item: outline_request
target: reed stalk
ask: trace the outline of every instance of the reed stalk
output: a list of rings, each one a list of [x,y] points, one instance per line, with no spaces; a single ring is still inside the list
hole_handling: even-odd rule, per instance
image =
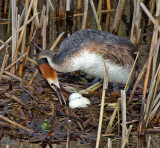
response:
[[[151,136],[149,136],[147,144],[147,148],[150,148],[151,140]]]
[[[12,35],[8,40],[4,42],[4,44],[0,47],[0,51],[1,50],[12,41]],[[37,13],[37,14],[31,17],[27,22],[27,24],[31,23],[32,21],[39,13]],[[19,32],[21,32],[24,26],[23,26],[19,28]]]
[[[102,4],[102,0],[99,0],[97,13],[99,22],[98,24],[101,24],[101,16]]]
[[[88,0],[85,0],[84,3],[84,13],[82,23],[81,29],[85,29],[86,25],[87,16],[88,10]]]
[[[1,66],[0,73],[0,83],[1,81],[4,70],[9,58],[9,54],[5,54],[4,59],[3,57],[3,62]]]
[[[137,47],[138,47],[138,44],[140,36],[141,31],[140,27],[141,17],[141,13],[140,4],[139,6],[140,1],[138,0],[134,0],[134,10],[132,24],[131,34],[130,39],[133,44]]]
[[[122,116],[122,144],[126,136],[126,128],[127,130],[126,125],[126,94],[124,90],[121,90],[121,102]]]
[[[149,93],[146,104],[145,112],[144,121],[145,125],[144,129],[145,131],[148,125],[149,119],[150,121],[151,113],[155,97],[156,91],[157,93],[157,89],[159,82],[159,78],[157,77],[160,77],[160,63],[154,78],[151,83]]]
[[[149,18],[154,25],[155,25],[155,19],[154,18],[146,7],[143,2],[140,2],[140,5],[141,7]],[[160,31],[160,26],[158,26],[158,30]]]
[[[33,5],[33,15],[37,14],[37,8],[38,0],[34,0]],[[40,24],[38,14],[35,18],[35,25],[37,29],[39,28]]]
[[[153,13],[155,6],[155,2],[157,1],[153,0],[150,0],[149,3],[148,7],[149,5],[149,11],[151,14],[152,16],[153,14]],[[149,18],[148,23],[149,26],[151,24],[151,20]]]
[[[102,30],[101,27],[100,22],[97,15],[96,10],[94,5],[93,0],[90,0],[90,4],[95,18],[98,30]]]
[[[43,5],[42,14],[41,12],[40,22],[38,27],[41,28],[42,28],[43,22],[43,16],[45,15],[46,9],[45,5]]]
[[[111,138],[108,138],[108,148],[112,148],[112,142]]]
[[[151,113],[151,121],[153,119],[156,114],[158,109],[159,109],[160,103],[160,92],[155,99],[153,106],[153,109]]]
[[[20,61],[20,60],[26,56],[27,52],[22,55],[16,60],[6,67],[5,70],[6,71],[10,68],[15,64]]]
[[[46,27],[47,23],[46,20],[47,22],[46,15],[43,15],[43,20],[42,33],[42,38],[43,42],[42,40],[42,46],[43,50],[46,49]]]
[[[22,36],[21,50],[21,55],[23,55],[25,51],[26,37],[26,27],[24,30],[23,38]],[[20,61],[19,68],[19,77],[22,77],[23,64],[21,59]],[[25,17],[27,14],[29,2],[29,0],[26,0],[26,2],[25,9],[26,7],[25,12]]]
[[[82,9],[82,0],[78,0],[77,7],[78,10]]]
[[[24,67],[26,67],[28,55],[29,55],[31,44],[32,37],[34,28],[34,23],[35,25],[34,21],[32,21],[30,33],[29,37],[29,41],[27,42],[29,42],[27,48],[27,53],[25,57],[24,63]]]
[[[12,42],[12,50],[11,55],[12,59],[13,59],[15,51],[16,51],[17,43],[17,21],[16,17],[17,19],[16,14],[16,0],[12,0],[12,39],[13,37]],[[13,69],[12,70],[13,72]]]
[[[61,39],[65,32],[61,32],[63,33],[59,34],[58,38],[56,40],[52,46],[51,46],[50,50],[53,51],[55,47],[56,47],[58,43]]]
[[[124,8],[126,0],[119,0],[116,12],[116,14],[113,26],[112,32],[113,34],[117,34],[120,23],[122,16],[122,15]]]
[[[100,139],[101,133],[102,124],[103,116],[104,109],[105,97],[106,91],[108,87],[108,70],[104,61],[105,71],[104,79],[103,86],[102,97],[101,104],[100,113],[99,122],[97,136],[96,144],[96,148],[99,148]]]
[[[156,53],[153,58],[153,62],[152,75],[152,80],[155,74],[157,63],[158,55],[159,51],[159,47],[158,45]],[[159,21],[160,15],[160,0],[157,1],[156,13],[155,20],[155,24],[157,24],[157,26],[154,26],[158,28]],[[157,31],[157,37],[158,35],[158,29]]]
[[[107,127],[105,134],[107,134],[111,132],[111,129],[115,118],[120,105],[120,100],[121,102],[120,98],[116,104],[116,106],[113,112],[111,118],[110,116],[110,120]]]
[[[23,26],[23,28],[20,35],[16,49],[14,52],[14,57],[13,55],[12,62],[14,62],[15,61],[20,47],[23,35],[26,27],[27,23],[31,10],[33,4],[33,0],[31,0],[28,10],[25,20]],[[11,72],[13,72],[13,67],[11,67]]]
[[[106,18],[106,31],[109,31],[110,17],[111,13],[107,13]],[[111,4],[110,0],[106,0],[107,8],[107,10],[111,10]],[[102,11],[101,12],[102,14]]]
[[[133,125],[130,125],[128,130],[127,128],[126,131],[126,135],[124,139],[123,140],[123,144],[122,142],[121,148],[125,148],[126,147],[126,143],[127,145],[129,141],[129,136],[131,132]]]
[[[11,16],[11,0],[10,0],[8,14],[8,18],[7,31],[7,40],[9,38],[10,30]]]
[[[129,98],[129,102],[130,102],[134,94],[135,90],[136,90],[140,80],[141,80],[142,77],[147,68],[148,64],[149,58],[148,58],[143,67],[141,71],[138,75],[135,83]],[[152,58],[156,52],[156,50],[155,49],[157,49],[159,47],[160,43],[160,39],[159,37],[158,41],[154,50],[153,53]]]
[[[4,9],[4,15],[8,14],[7,13],[8,4],[8,0],[5,0]]]
[[[147,70],[145,78],[144,85],[143,95],[142,99],[145,100],[146,96],[146,94],[148,83],[150,72],[152,59],[154,48],[157,41],[158,35],[158,22],[156,22],[155,27],[153,33],[151,47],[150,49],[148,63]]]

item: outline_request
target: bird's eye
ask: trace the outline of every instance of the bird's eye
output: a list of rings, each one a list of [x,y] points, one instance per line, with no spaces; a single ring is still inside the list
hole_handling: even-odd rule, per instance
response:
[[[54,86],[53,82],[52,84],[51,82],[51,86]]]

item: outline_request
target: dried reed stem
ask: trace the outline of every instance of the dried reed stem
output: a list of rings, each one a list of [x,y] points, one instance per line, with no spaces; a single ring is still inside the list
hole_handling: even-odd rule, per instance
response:
[[[141,80],[142,77],[147,67],[149,58],[148,58],[143,67],[141,71],[137,77],[137,79],[135,83],[129,98],[129,102],[130,102],[138,85],[140,80]],[[160,39],[159,37],[156,47],[157,50],[157,46],[158,48],[160,44]],[[153,57],[154,53],[155,55],[156,50],[155,49],[154,49],[152,57]]]
[[[114,34],[118,34],[117,33],[121,19],[125,4],[126,0],[119,0],[116,12],[115,20],[114,21],[112,33]]]
[[[19,61],[26,56],[27,52],[26,52],[22,55],[16,60],[6,67],[5,70],[6,71],[15,64]]]
[[[97,13],[98,17],[99,24],[98,22],[99,25],[101,22],[101,16],[102,4],[102,0],[99,0]]]
[[[85,29],[86,25],[87,16],[88,10],[88,0],[85,0],[84,3],[84,13],[82,23],[81,29]]]
[[[115,118],[116,116],[116,114],[119,108],[120,104],[120,100],[121,102],[120,98],[116,104],[116,106],[112,115],[110,118],[110,120],[108,124],[107,129],[105,133],[106,134],[110,133],[111,131],[112,126]]]
[[[50,49],[52,52],[54,49],[57,45],[60,40],[64,34],[66,32],[62,32],[61,35],[60,33],[58,37]]]
[[[127,82],[125,86],[124,91],[126,91],[129,81],[133,73],[135,66],[136,63],[139,56],[139,52],[138,51],[134,62],[129,76]]]
[[[105,73],[103,85],[102,97],[101,106],[100,113],[99,122],[97,136],[96,144],[96,148],[99,148],[100,138],[102,125],[103,115],[104,108],[105,98],[105,94],[108,86],[108,82],[107,69],[105,62],[104,61],[105,69]]]
[[[12,59],[12,63],[13,62],[15,61],[19,50],[23,35],[24,35],[24,33],[27,23],[31,10],[33,4],[33,0],[31,0],[28,10],[27,15],[24,22],[22,31],[21,32],[18,42],[17,47],[14,53],[14,55]],[[11,72],[13,72],[13,67],[11,67]]]
[[[147,148],[150,148],[151,140],[151,136],[149,136],[147,144]]]
[[[12,35],[8,40],[4,42],[4,43],[0,48],[1,51],[5,46],[11,42],[12,38]],[[32,21],[39,13],[37,13],[37,14],[31,17],[27,22],[27,24],[31,23]],[[22,30],[24,26],[23,26],[19,28],[19,32],[22,31]]]
[[[0,75],[0,83],[1,81],[4,70],[5,67],[7,63],[9,58],[9,54],[6,54],[4,57],[3,62],[1,66]]]
[[[108,138],[108,148],[112,148],[112,142],[111,138]]]
[[[140,5],[141,7],[147,15],[152,22],[154,24],[155,24],[155,20],[153,16],[151,15],[149,11],[143,3],[144,2],[140,2]],[[158,26],[158,30],[160,31],[160,26]]]
[[[34,21],[32,21],[30,33],[29,39],[29,43],[27,47],[27,53],[25,57],[24,63],[24,67],[26,67],[28,55],[29,55],[30,49],[32,38],[34,27],[34,23],[35,25]]]
[[[126,131],[126,135],[124,139],[123,138],[123,142],[121,148],[125,148],[126,147],[126,143],[127,145],[129,141],[129,136],[131,132],[133,125],[131,125],[130,124],[129,129],[125,129],[128,131]]]
[[[151,46],[149,54],[149,58],[148,63],[146,75],[144,83],[143,97],[142,98],[144,101],[146,97],[146,94],[148,83],[150,72],[151,67],[152,57],[155,45],[157,41],[158,33],[158,20],[155,25],[155,27],[153,33]]]
[[[126,125],[126,94],[124,90],[121,90],[121,102],[122,116],[122,144],[126,136],[126,128],[127,130]]]
[[[77,10],[82,9],[82,0],[78,0],[77,9],[79,9]]]
[[[71,120],[68,120],[68,124],[67,133],[67,137],[66,148],[69,148],[70,139],[70,135],[71,125]]]
[[[17,23],[16,8],[16,1],[14,0],[12,0],[12,39],[13,37],[12,42],[12,50],[11,55],[12,59],[14,56],[15,50],[16,52],[17,42]]]
[[[140,27],[141,17],[141,12],[139,2],[140,4],[139,0],[134,0],[134,11],[132,23],[132,26],[130,39],[133,44],[137,47],[138,47],[138,44],[140,36],[141,31]]]
[[[107,13],[106,18],[106,30],[109,31],[109,29],[110,17],[111,13]],[[107,10],[111,10],[111,4],[110,0],[106,0],[107,8]],[[102,14],[102,11],[101,12]]]
[[[33,5],[33,13],[34,15],[37,14],[37,8],[38,0],[34,0]],[[35,18],[35,25],[38,30],[40,24],[39,22],[39,19],[38,14]]]
[[[98,29],[98,30],[102,30],[101,27],[100,23],[98,19],[98,18],[95,7],[93,1],[94,0],[90,0],[90,4],[94,15],[95,17],[96,22]]]
[[[21,55],[24,54],[25,50],[26,38],[26,28],[25,26],[24,33],[22,38],[21,49]],[[20,62],[19,67],[19,77],[22,77],[23,64],[21,60]],[[25,12],[25,17],[27,14],[29,2],[29,0],[26,0],[26,2],[25,9],[26,7]]]
[[[36,77],[39,71],[38,68],[33,75],[32,79],[30,80],[29,85],[31,85]]]
[[[4,71],[3,73],[15,79],[15,80],[22,81],[24,80],[19,77],[7,71]]]
[[[0,115],[0,118],[5,121],[6,121],[11,124],[17,127],[26,131],[34,133],[32,132],[35,132],[31,129],[29,129],[13,121],[12,121],[6,117],[2,115]]]

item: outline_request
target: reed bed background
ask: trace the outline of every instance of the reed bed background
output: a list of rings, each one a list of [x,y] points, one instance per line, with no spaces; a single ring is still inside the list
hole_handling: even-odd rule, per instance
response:
[[[23,140],[23,134],[33,142],[38,141],[51,145],[58,142],[63,143],[68,147],[71,141],[77,140],[78,134],[80,139],[86,142],[94,141],[97,148],[103,143],[107,147],[111,147],[117,135],[121,144],[118,144],[117,147],[126,147],[130,142],[130,135],[132,131],[136,131],[138,136],[143,136],[149,133],[160,133],[160,73],[159,50],[160,41],[159,34],[160,28],[159,24],[160,16],[160,0],[141,1],[137,0],[131,1],[119,0],[116,4],[109,0],[101,0],[97,1],[89,0],[48,0],[44,1],[36,0],[27,0],[23,1],[15,0],[6,0],[1,2],[2,10],[7,19],[1,21],[0,26],[6,24],[6,37],[0,39],[0,52],[4,52],[3,60],[0,71],[0,85],[1,91],[0,106],[2,107],[0,111],[0,131],[1,137],[5,134],[17,131],[22,135],[21,137]],[[130,37],[129,38],[138,49],[137,54],[140,50],[140,43],[145,33],[147,35],[153,31],[149,53],[147,59],[143,61],[142,65],[138,72],[137,78],[130,93],[126,96],[125,90],[121,90],[121,96],[117,99],[112,99],[116,105],[109,110],[109,121],[106,122],[107,110],[104,106],[108,99],[107,95],[108,91],[106,81],[103,84],[103,88],[96,89],[95,91],[102,90],[102,98],[101,107],[93,105],[97,111],[95,114],[92,109],[80,110],[86,119],[80,119],[81,115],[77,112],[72,111],[67,107],[61,110],[54,105],[59,102],[50,103],[51,109],[50,113],[38,106],[35,102],[39,102],[39,96],[33,93],[34,88],[38,87],[42,89],[38,83],[42,81],[40,77],[38,69],[33,65],[37,65],[36,56],[37,52],[33,44],[34,42],[40,46],[39,51],[48,48],[53,51],[57,47],[59,43],[64,37],[64,33],[73,33],[72,28],[68,29],[67,22],[77,22],[75,29],[82,29],[89,28],[90,18],[91,12],[95,22],[94,28],[111,32],[114,34],[121,35],[121,24],[124,17],[124,11],[127,9],[129,19],[128,28]],[[45,133],[43,128],[39,131],[36,130],[38,122],[37,123],[34,118],[39,119],[42,126],[46,119],[50,121],[47,126],[49,130]],[[57,38],[48,26],[52,23],[50,20],[57,22]],[[136,120],[130,117],[127,110],[133,107],[136,108]],[[59,133],[59,137],[55,140],[54,133],[59,127],[64,128],[63,133]],[[150,136],[145,142],[148,148],[153,140]],[[96,94],[92,89],[86,92],[91,96]],[[25,97],[34,99],[30,103],[25,101]],[[94,126],[90,129],[88,125],[92,121]],[[68,96],[70,92],[65,92],[65,96]],[[43,104],[47,105],[51,101],[47,101]],[[10,106],[10,109],[6,109],[5,106]],[[17,116],[10,113],[12,110]],[[50,96],[49,91],[44,92]],[[139,93],[138,98],[136,94],[137,90]],[[51,41],[47,38],[51,35]],[[41,98],[40,102],[46,101]],[[56,125],[52,122],[56,120]],[[48,125],[53,125],[53,129]],[[8,132],[3,132],[6,128]],[[89,113],[91,117],[86,116]],[[97,98],[101,98],[100,94]],[[94,131],[94,137],[93,133],[89,131]],[[77,117],[77,120],[72,120]],[[51,29],[55,31],[56,28]],[[30,72],[28,68],[32,69]],[[105,79],[107,79],[107,73]],[[43,119],[41,116],[43,113]]]

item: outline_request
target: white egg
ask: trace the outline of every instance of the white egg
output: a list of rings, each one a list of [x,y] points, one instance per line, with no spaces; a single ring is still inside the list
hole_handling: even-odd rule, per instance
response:
[[[90,100],[82,96],[82,95],[78,93],[74,93],[70,95],[69,100],[69,107],[73,109],[76,108],[84,108],[88,107],[89,104],[90,106]]]
[[[79,93],[72,93],[69,97],[69,102],[74,99],[77,98],[81,97],[83,96]]]

